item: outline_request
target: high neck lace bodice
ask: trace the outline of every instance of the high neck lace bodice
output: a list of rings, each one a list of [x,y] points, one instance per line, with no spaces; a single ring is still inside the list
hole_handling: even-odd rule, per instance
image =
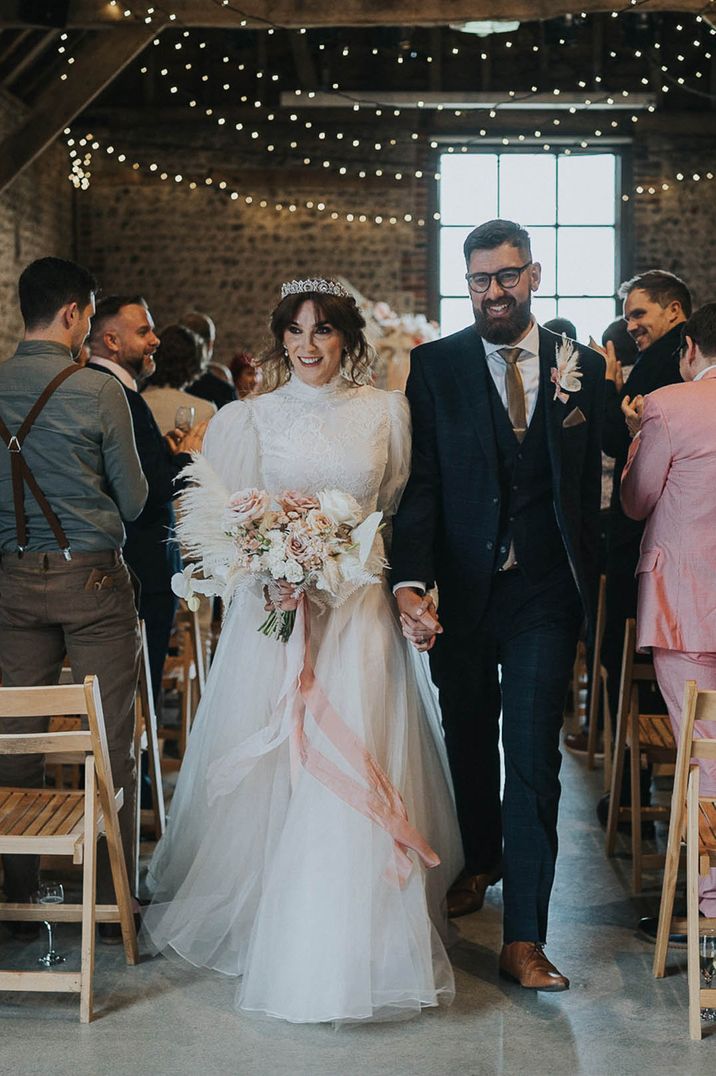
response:
[[[312,403],[327,403],[331,400],[339,399],[362,388],[347,380],[340,372],[330,381],[322,385],[314,386],[306,383],[294,375],[284,384],[276,392],[288,397]]]
[[[355,385],[340,376],[317,389],[294,378],[276,390],[223,408],[210,423],[203,452],[227,489],[234,491],[252,486],[261,487],[275,495],[289,488],[310,494],[335,487],[353,495],[367,514],[377,508],[392,515],[407,478],[410,455],[410,420],[407,402],[403,394]]]

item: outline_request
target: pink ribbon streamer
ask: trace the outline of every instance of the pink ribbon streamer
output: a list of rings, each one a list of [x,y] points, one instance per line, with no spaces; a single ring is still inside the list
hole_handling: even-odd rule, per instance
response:
[[[310,654],[310,623],[305,609],[306,598],[302,596],[299,603],[294,630],[287,644],[287,670],[276,716],[269,726],[245,740],[235,751],[210,766],[210,802],[237,787],[256,761],[290,737],[292,769],[294,777],[298,764],[343,801],[386,831],[394,840],[396,877],[401,886],[407,882],[413,867],[408,851],[413,851],[428,868],[439,866],[440,859],[417,829],[411,825],[403,799],[373,755],[338,714],[316,677]],[[310,742],[305,727],[306,708],[312,714],[316,723],[331,744],[364,784],[347,774]]]

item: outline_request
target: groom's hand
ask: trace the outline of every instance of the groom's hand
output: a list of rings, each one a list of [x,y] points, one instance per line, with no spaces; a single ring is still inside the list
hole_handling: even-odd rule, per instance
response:
[[[394,593],[399,610],[402,633],[418,651],[426,651],[432,649],[437,634],[442,634],[443,630],[438,618],[435,606],[431,597],[411,587],[401,587]]]

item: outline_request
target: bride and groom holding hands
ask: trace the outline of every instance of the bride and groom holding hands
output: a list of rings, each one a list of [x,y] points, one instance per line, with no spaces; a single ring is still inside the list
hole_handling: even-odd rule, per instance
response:
[[[445,915],[460,916],[481,908],[487,887],[502,879],[505,930],[499,971],[527,988],[564,991],[570,984],[543,952],[556,857],[562,712],[581,623],[591,624],[596,579],[604,378],[602,357],[536,325],[530,300],[541,279],[525,230],[501,219],[474,229],[464,246],[474,325],[414,350],[406,395],[382,392],[367,384],[363,320],[350,296],[330,281],[291,281],[271,317],[273,346],[263,359],[266,393],[222,409],[209,426],[203,452],[216,480],[212,491],[195,486],[183,526],[205,551],[208,508],[217,490],[293,488],[311,496],[334,486],[351,494],[366,515],[377,510],[393,518],[389,581],[360,587],[340,604],[309,616],[304,663],[296,674],[286,647],[256,632],[265,615],[263,595],[248,586],[234,592],[172,805],[171,824],[149,868],[153,900],[144,921],[152,947],[240,978],[238,1007],[303,1022],[377,1019],[452,1000],[455,985],[444,947]],[[273,600],[279,609],[297,604],[288,584]],[[322,688],[318,697],[304,690],[307,668]],[[500,714],[505,765],[504,793],[500,795]],[[440,712],[420,652],[428,651]],[[286,736],[275,734],[283,711]],[[214,571],[209,550],[203,574]],[[409,871],[395,868],[408,855]]]

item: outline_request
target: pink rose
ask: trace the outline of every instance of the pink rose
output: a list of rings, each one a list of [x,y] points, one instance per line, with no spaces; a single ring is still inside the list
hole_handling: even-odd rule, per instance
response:
[[[300,531],[295,531],[290,534],[286,548],[287,555],[302,564],[308,559],[312,552],[308,535]]]
[[[315,509],[319,507],[319,502],[317,497],[303,494],[298,491],[292,490],[285,490],[278,499],[278,502],[286,513],[293,512],[303,514],[311,509]]]
[[[253,488],[234,492],[228,500],[225,512],[226,518],[230,526],[244,525],[253,520],[260,519],[266,511],[270,503],[270,496],[264,491]]]

